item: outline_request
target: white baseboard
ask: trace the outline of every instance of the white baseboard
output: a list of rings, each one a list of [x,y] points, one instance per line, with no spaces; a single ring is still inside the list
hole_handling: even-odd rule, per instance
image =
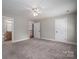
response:
[[[60,42],[68,44],[78,45],[74,42],[70,42],[66,41],[59,41],[54,39],[42,38],[41,39],[49,40],[53,41]]]
[[[63,41],[59,41],[54,39],[42,38],[41,39],[54,41],[57,42],[62,42],[63,43],[76,45],[76,43],[74,42]],[[24,39],[16,40],[12,41],[13,43],[22,41],[30,39],[31,38],[26,38]]]
[[[25,39],[15,40],[12,41],[13,43],[22,41],[30,39],[31,38],[23,38]]]

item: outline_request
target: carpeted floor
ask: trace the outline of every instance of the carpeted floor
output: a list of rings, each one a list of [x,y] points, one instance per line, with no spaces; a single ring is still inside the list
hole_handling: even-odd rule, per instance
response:
[[[3,59],[76,59],[76,45],[73,45],[62,43],[50,41],[44,40],[40,40],[32,39],[30,40],[26,40],[21,42],[13,43],[9,42],[5,43],[3,43],[2,49],[3,47],[2,51],[3,49],[3,55],[2,53]]]

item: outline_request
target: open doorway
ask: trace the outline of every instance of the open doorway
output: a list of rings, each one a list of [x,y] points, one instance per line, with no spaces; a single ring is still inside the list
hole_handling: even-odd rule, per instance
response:
[[[2,41],[5,41],[3,42],[8,41],[12,41],[13,28],[13,19],[9,17],[3,16],[2,19],[2,23],[3,21],[2,25],[3,29],[2,27],[2,39],[3,37]]]
[[[30,21],[29,22],[29,29],[28,27],[29,33],[29,37],[32,38],[36,38],[40,39],[40,22]]]

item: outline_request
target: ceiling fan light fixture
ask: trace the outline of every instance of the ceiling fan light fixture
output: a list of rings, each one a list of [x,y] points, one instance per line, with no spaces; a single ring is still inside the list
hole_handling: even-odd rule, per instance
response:
[[[32,11],[33,9],[33,14],[34,16],[38,16],[38,15],[40,12],[38,8],[33,8]]]
[[[38,13],[33,13],[34,16],[38,16]]]

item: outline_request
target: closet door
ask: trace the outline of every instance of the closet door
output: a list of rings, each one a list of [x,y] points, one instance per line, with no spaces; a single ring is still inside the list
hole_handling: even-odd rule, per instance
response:
[[[65,18],[61,19],[56,19],[55,22],[55,40],[60,41],[66,41],[67,35],[67,19]]]

